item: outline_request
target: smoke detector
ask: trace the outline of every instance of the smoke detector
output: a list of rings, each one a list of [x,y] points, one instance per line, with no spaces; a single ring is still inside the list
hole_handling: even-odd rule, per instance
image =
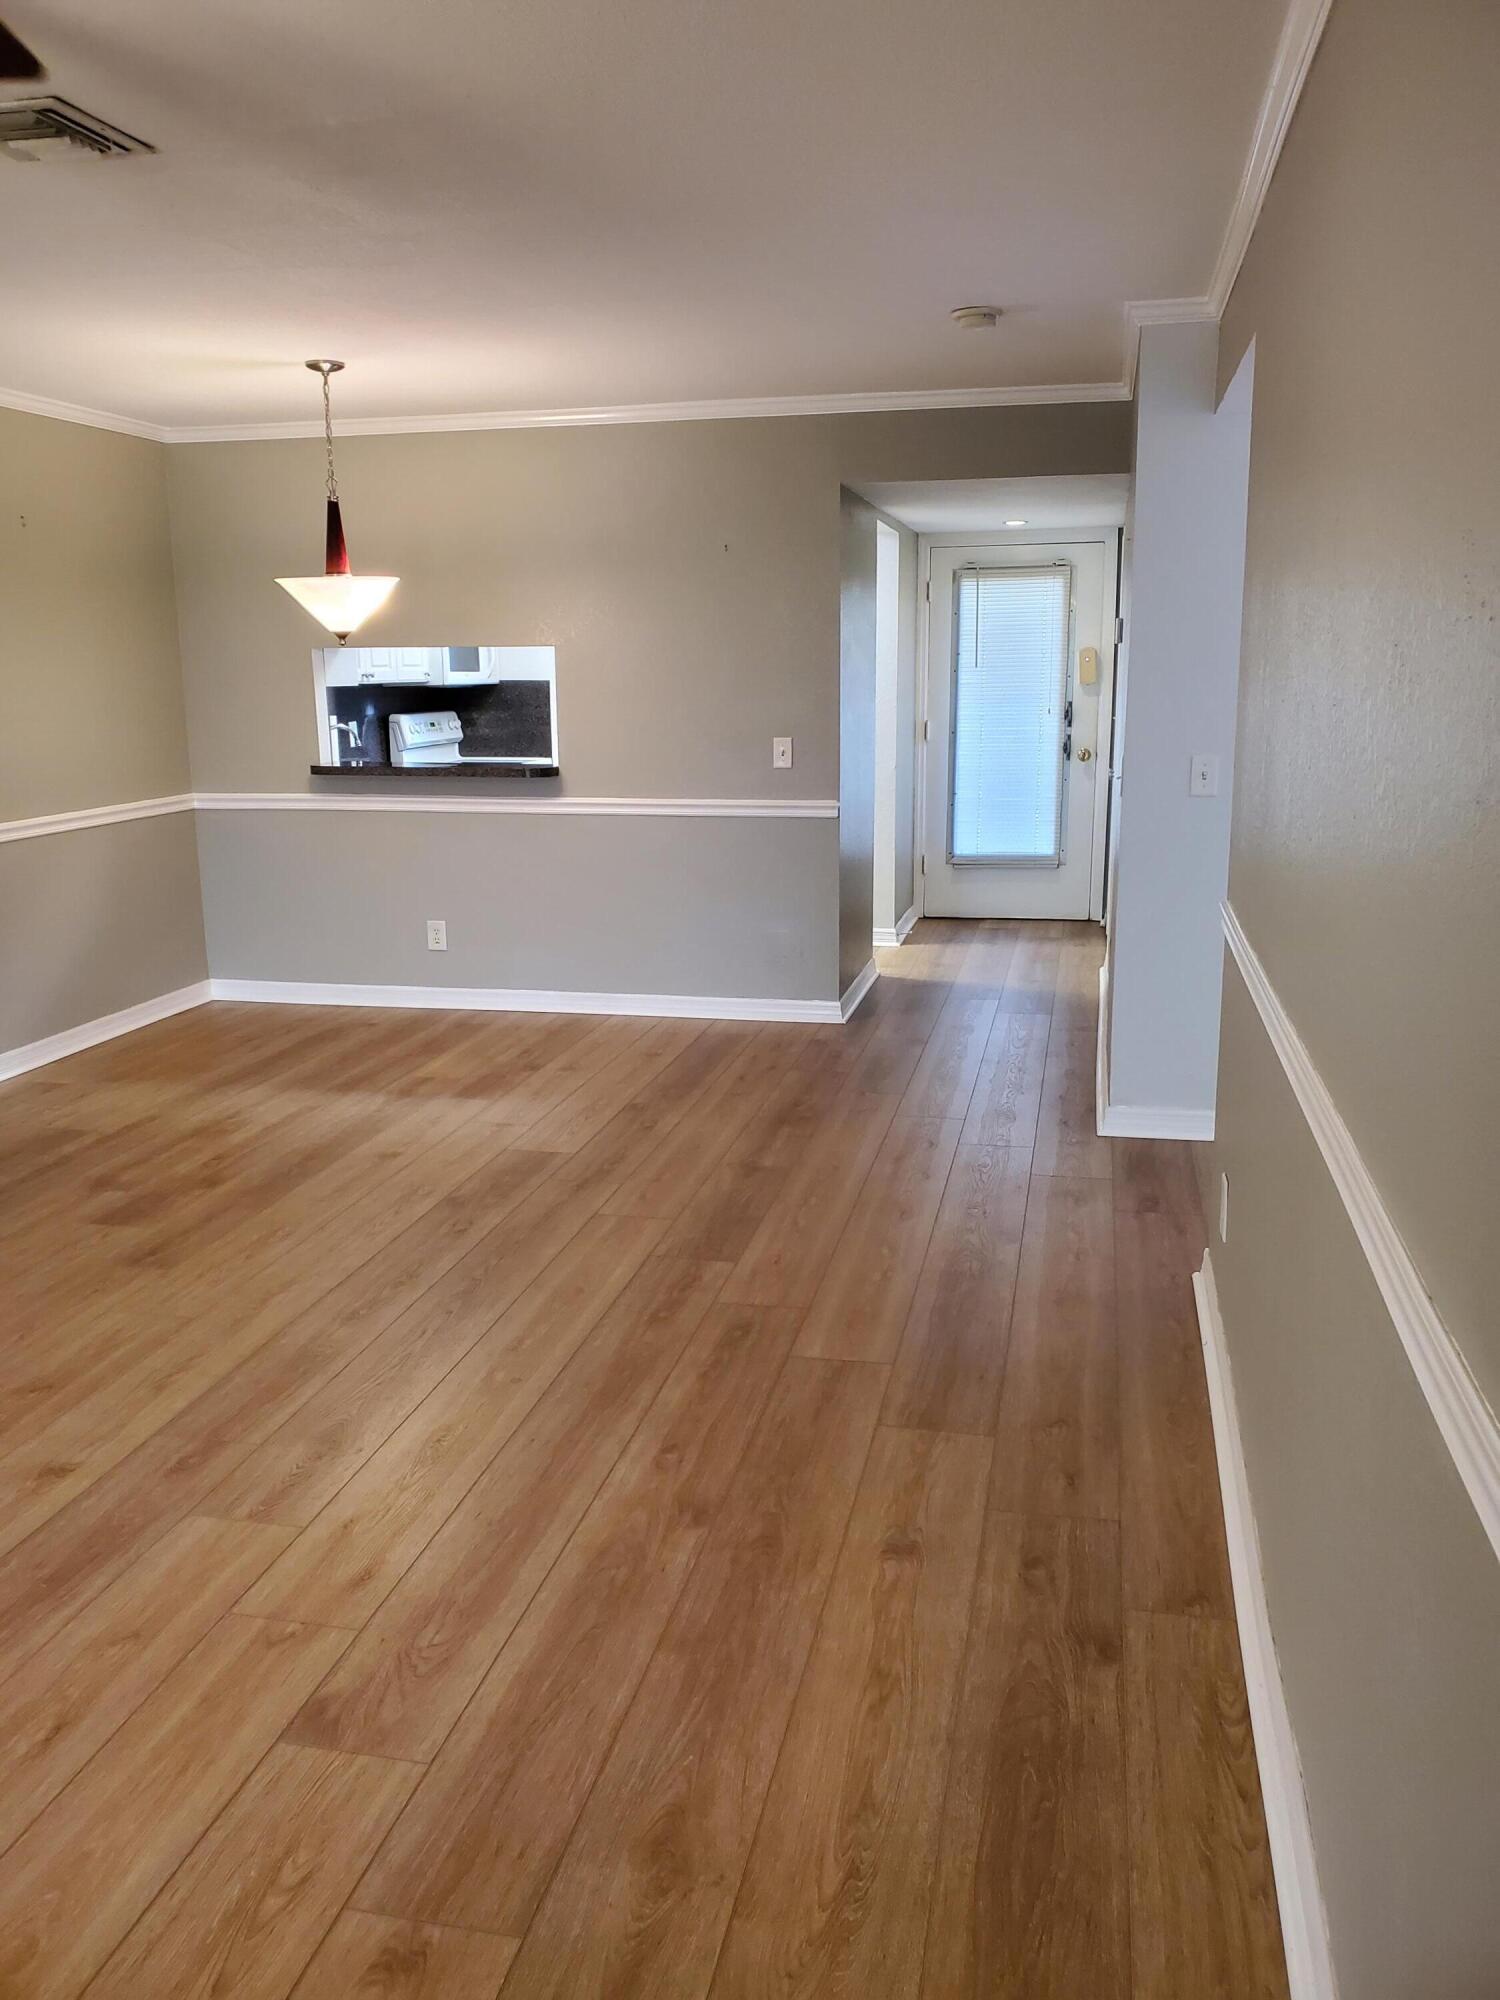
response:
[[[0,153],[15,161],[34,162],[72,156],[77,151],[106,157],[156,151],[153,146],[60,98],[54,96],[0,102]]]
[[[950,316],[956,325],[969,330],[983,330],[995,327],[1002,316],[1001,307],[970,305],[953,309]]]

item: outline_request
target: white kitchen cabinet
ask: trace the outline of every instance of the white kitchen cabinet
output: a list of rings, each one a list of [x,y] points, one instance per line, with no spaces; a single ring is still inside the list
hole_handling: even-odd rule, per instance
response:
[[[445,649],[440,647],[393,648],[345,647],[324,649],[325,687],[340,687],[360,685],[443,685]]]

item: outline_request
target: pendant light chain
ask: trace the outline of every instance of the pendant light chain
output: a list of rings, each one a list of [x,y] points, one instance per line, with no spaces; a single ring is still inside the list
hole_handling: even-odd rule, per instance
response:
[[[336,502],[339,498],[334,465],[334,450],[331,411],[330,372],[324,368],[321,373],[324,414],[326,455],[326,487],[328,500]]]

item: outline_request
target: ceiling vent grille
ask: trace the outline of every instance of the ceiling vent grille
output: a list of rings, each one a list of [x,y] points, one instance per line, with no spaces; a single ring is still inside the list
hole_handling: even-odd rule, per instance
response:
[[[156,151],[153,146],[60,98],[46,97],[0,102],[0,154],[25,163],[75,155],[79,151],[104,157]]]

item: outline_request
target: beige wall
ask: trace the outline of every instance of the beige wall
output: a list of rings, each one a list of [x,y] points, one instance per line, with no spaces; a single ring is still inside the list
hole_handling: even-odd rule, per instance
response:
[[[189,785],[167,508],[166,451],[157,443],[0,408],[0,671],[3,675],[5,726],[0,735],[0,818],[15,819],[185,792]]]
[[[164,447],[123,435],[0,409],[0,770],[0,822],[181,794],[190,788],[169,537]],[[184,815],[0,843],[0,933],[4,939],[4,978],[0,998],[0,1051],[24,1045],[203,978],[205,963],[192,816]]]
[[[1500,1153],[1496,1020],[1497,742],[1500,738],[1500,465],[1492,383],[1500,280],[1493,249],[1500,149],[1492,102],[1500,63],[1500,13],[1489,0],[1337,0],[1224,325],[1221,382],[1255,340],[1255,402],[1230,895],[1243,927],[1326,1082],[1444,1319],[1493,1402],[1500,1403],[1500,1239],[1492,1215]],[[1227,974],[1217,1139],[1203,1170],[1212,1215],[1220,1170],[1231,1179],[1229,1243],[1215,1252],[1277,1645],[1304,1766],[1343,1992],[1367,2000],[1479,2000],[1500,1990],[1500,1920],[1492,1864],[1500,1845],[1500,1578],[1372,1281],[1236,972]]]
[[[1416,10],[1397,0],[1338,0],[1225,324],[1221,380],[1255,338],[1255,409],[1231,893],[1239,917],[1332,1092],[1444,1317],[1500,1405],[1500,1236],[1491,1223],[1500,1127],[1500,1068],[1489,1047],[1500,983],[1495,913],[1500,869],[1497,748],[1500,733],[1500,433],[1491,392],[1500,319],[1500,262],[1493,254],[1500,147],[1492,106],[1500,59],[1500,11],[1488,0],[1440,0]]]
[[[397,570],[401,589],[362,636],[408,643],[476,640],[557,645],[562,776],[556,781],[494,780],[527,796],[833,799],[840,795],[840,485],[854,481],[1112,471],[1128,466],[1129,407],[1096,405],[347,439],[338,456],[355,567]],[[370,984],[411,980],[409,944],[428,914],[448,917],[450,953],[421,958],[423,983],[506,985],[513,957],[538,970],[528,984],[560,987],[579,973],[565,935],[591,921],[590,989],[621,990],[609,967],[628,960],[643,991],[728,995],[715,938],[738,923],[743,950],[770,972],[800,965],[815,990],[784,997],[834,999],[839,990],[840,825],[806,820],[779,914],[768,911],[734,868],[704,880],[701,820],[669,821],[648,875],[629,871],[616,819],[540,820],[528,897],[507,908],[511,951],[498,949],[493,918],[460,884],[502,877],[517,851],[513,820],[403,817],[378,838],[432,864],[460,837],[478,873],[452,872],[458,904],[443,911],[410,906],[375,869],[341,859],[343,814],[293,813],[277,840],[228,815],[203,840],[210,939],[233,938],[256,875],[252,849],[284,856],[265,962],[312,962],[319,946]],[[308,568],[321,549],[319,445],[300,441],[171,447],[169,457],[176,574],[195,788],[208,792],[306,792],[315,745],[310,654],[318,632],[271,579]],[[746,822],[734,851],[757,856],[750,879],[784,851],[780,822]],[[606,866],[619,893],[598,913],[580,885]],[[771,737],[795,738],[793,770],[772,770]],[[476,944],[461,973],[456,947]]]

